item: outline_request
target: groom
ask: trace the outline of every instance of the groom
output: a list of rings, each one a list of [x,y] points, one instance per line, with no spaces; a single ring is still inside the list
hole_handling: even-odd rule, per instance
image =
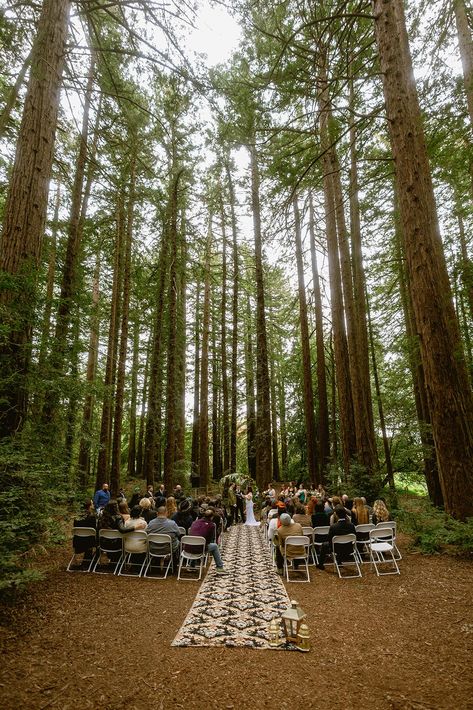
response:
[[[244,496],[239,485],[237,485],[235,489],[236,503],[235,519],[235,523],[238,522],[238,517],[240,513],[241,519],[243,523],[245,522],[244,505]]]

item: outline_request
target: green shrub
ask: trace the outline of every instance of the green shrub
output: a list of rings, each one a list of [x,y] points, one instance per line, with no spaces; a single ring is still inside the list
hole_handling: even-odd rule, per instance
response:
[[[473,517],[464,522],[458,521],[446,513],[432,506],[426,498],[406,499],[400,508],[392,512],[398,522],[400,529],[410,536],[412,545],[425,553],[430,554],[442,552],[448,552],[452,554],[473,553]]]

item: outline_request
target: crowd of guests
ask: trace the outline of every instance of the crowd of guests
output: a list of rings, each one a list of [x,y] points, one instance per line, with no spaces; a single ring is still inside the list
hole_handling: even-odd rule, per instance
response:
[[[220,496],[212,498],[204,496],[192,498],[186,496],[180,485],[176,485],[171,495],[167,495],[163,485],[159,486],[155,494],[153,486],[148,486],[146,493],[142,494],[136,487],[129,503],[122,489],[116,499],[111,499],[108,484],[104,483],[101,489],[96,492],[93,499],[86,500],[83,515],[74,521],[74,527],[94,527],[98,532],[102,529],[116,530],[125,535],[135,531],[143,530],[149,533],[157,533],[169,535],[171,539],[174,569],[177,569],[181,536],[185,534],[204,537],[206,541],[206,549],[214,558],[218,572],[224,572],[223,564],[217,543],[227,523],[226,509]],[[116,540],[116,555],[111,547],[108,556],[111,562],[117,561],[120,553],[121,540]],[[74,538],[74,547],[76,552],[86,552],[80,548],[82,542],[81,538]],[[143,543],[137,540],[135,550],[128,550],[138,554],[143,552]],[[151,544],[151,551],[160,552],[160,546]],[[193,545],[189,545],[185,547],[190,553],[194,551]]]
[[[86,501],[84,516],[74,522],[75,526],[95,527],[97,531],[104,528],[116,530],[124,534],[139,530],[170,535],[175,565],[177,567],[180,538],[185,534],[205,537],[206,549],[214,558],[218,571],[223,571],[218,542],[224,530],[244,518],[242,501],[243,497],[240,487],[233,483],[226,492],[224,496],[191,498],[187,496],[180,485],[175,486],[171,495],[167,495],[163,484],[155,492],[153,486],[148,486],[144,494],[136,487],[129,502],[121,489],[115,501],[111,499],[108,484],[104,483],[91,500]],[[322,486],[310,488],[290,482],[282,485],[278,494],[273,484],[269,484],[263,495],[261,507],[261,523],[267,525],[267,538],[275,544],[277,570],[282,575],[285,549],[285,540],[288,536],[302,535],[304,527],[330,527],[320,550],[318,567],[324,570],[324,562],[334,536],[355,533],[355,526],[363,524],[385,522],[392,519],[383,499],[376,500],[371,508],[364,497],[351,498],[346,494],[329,496]],[[296,557],[304,551],[292,546],[287,553],[290,559]]]
[[[322,527],[329,528],[327,533],[318,538],[321,543],[317,568],[324,570],[325,559],[330,550],[333,537],[340,535],[356,534],[356,526],[371,523],[375,524],[390,521],[391,516],[383,499],[376,500],[371,508],[364,497],[356,497],[352,499],[346,494],[339,496],[328,496],[322,485],[309,489],[302,484],[297,486],[292,482],[284,485],[278,495],[271,484],[264,493],[265,498],[262,510],[262,519],[266,521],[268,539],[274,543],[277,568],[279,574],[283,574],[284,552],[289,559],[294,559],[294,566],[297,567],[297,558],[304,553],[303,547],[291,546],[286,552],[285,543],[286,537],[303,535],[303,527],[317,528]],[[358,536],[361,541],[362,536]]]

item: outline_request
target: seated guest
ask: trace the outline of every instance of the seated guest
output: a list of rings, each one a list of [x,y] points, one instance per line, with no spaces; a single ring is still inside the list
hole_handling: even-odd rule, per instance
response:
[[[97,528],[97,518],[95,513],[94,502],[92,499],[87,499],[84,504],[84,512],[82,517],[74,520],[72,525],[75,527],[90,527]]]
[[[325,511],[324,503],[320,500],[317,500],[314,506],[311,518],[311,523],[313,528],[327,526],[330,524],[330,520],[329,516]]]
[[[376,525],[381,522],[387,522],[392,519],[388,510],[383,500],[379,499],[374,502],[373,507],[373,511],[372,522]]]
[[[139,505],[132,507],[129,519],[125,523],[125,527],[130,528],[134,530],[145,530],[147,526],[146,520],[142,516],[141,518],[142,511],[141,507]]]
[[[172,515],[177,512],[177,509],[176,500],[173,496],[169,496],[166,500],[166,509],[167,517],[171,519]]]
[[[222,573],[224,572],[223,562],[221,558],[219,547],[215,541],[216,537],[216,527],[213,521],[214,510],[211,508],[206,509],[203,517],[199,518],[192,523],[188,535],[205,537],[206,543],[206,549],[212,556],[216,564],[217,572]],[[185,544],[184,549],[189,552],[198,552],[196,546]]]
[[[295,499],[293,519],[294,521],[304,527],[309,527],[312,525],[311,516],[306,513],[305,506]]]
[[[156,533],[169,535],[171,537],[171,541],[174,565],[175,570],[179,557],[179,530],[175,521],[171,520],[167,517],[165,506],[160,506],[157,510],[156,517],[149,522],[146,529],[147,533]],[[163,546],[158,543],[150,542],[150,551],[158,554],[164,551]]]
[[[144,497],[139,501],[139,505],[142,510],[142,516],[145,520],[148,523],[155,518],[157,514],[156,511],[152,510],[151,505],[150,499]]]
[[[320,569],[325,569],[324,564],[327,554],[331,551],[332,541],[333,537],[340,535],[356,534],[355,527],[348,518],[346,511],[342,504],[340,504],[335,507],[334,514],[336,513],[337,521],[330,525],[328,536],[328,542],[324,542],[321,547],[319,555],[319,562],[316,566]]]
[[[118,506],[119,512],[122,517],[124,522],[126,523],[130,518],[130,512],[126,501],[122,501],[118,503]]]
[[[98,512],[104,508],[110,500],[110,494],[109,487],[108,483],[103,483],[102,488],[96,491],[94,498],[94,503],[96,511]]]
[[[150,499],[152,509],[154,509],[155,505],[154,493],[152,485],[147,485],[147,490],[143,497],[145,497]]]
[[[329,518],[333,513],[333,507],[334,507],[331,499],[329,498],[325,498],[324,503],[324,510],[326,514],[327,514]]]
[[[346,514],[346,518],[351,521],[351,511],[346,509],[344,505],[341,498],[337,496],[333,496],[332,501],[333,512],[330,518],[330,523],[331,525],[337,522],[337,516],[336,511],[339,506],[344,507]]]
[[[290,515],[287,513],[282,513],[280,516],[280,521],[281,525],[278,529],[274,540],[277,544],[276,551],[276,558],[277,570],[279,574],[283,574],[284,557],[285,547],[285,541],[287,537],[297,535],[303,535],[302,526],[298,523],[293,522]],[[287,551],[287,559],[289,560],[304,554],[304,547],[290,546]],[[295,568],[297,565],[296,560],[294,564]]]
[[[123,519],[118,510],[118,505],[115,500],[111,500],[105,507],[99,521],[99,529],[111,529],[116,530],[123,534],[132,532],[132,528],[126,528]],[[112,562],[116,562],[120,556],[122,547],[122,543],[120,539],[115,540],[107,540],[107,544],[110,549],[114,548],[118,552],[114,553],[107,553],[109,558]]]
[[[183,499],[180,503],[177,511],[172,515],[171,519],[175,521],[178,526],[185,528],[186,532],[188,531],[194,519],[191,513],[191,509],[192,505],[190,499]]]
[[[367,508],[363,503],[363,499],[359,497],[355,497],[353,504],[352,511],[352,521],[354,525],[358,525],[365,524],[369,523],[369,512]]]
[[[134,506],[139,505],[139,502],[143,496],[142,496],[140,492],[140,488],[138,486],[134,487],[133,492],[129,505],[130,511]]]

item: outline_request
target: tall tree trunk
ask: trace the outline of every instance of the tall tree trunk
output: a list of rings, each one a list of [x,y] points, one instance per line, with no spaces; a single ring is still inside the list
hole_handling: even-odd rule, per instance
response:
[[[200,483],[199,468],[199,451],[200,429],[200,362],[199,339],[200,317],[200,280],[198,280],[196,287],[195,312],[194,354],[194,392],[192,433],[191,454],[191,479],[194,487],[198,487]]]
[[[304,278],[304,267],[302,253],[302,240],[298,199],[295,194],[293,200],[295,245],[298,279],[298,292],[302,358],[303,397],[307,447],[307,462],[309,477],[317,486],[320,480],[317,452],[316,429],[313,393],[312,372],[306,294]]]
[[[468,254],[467,250],[464,225],[462,214],[458,211],[457,218],[458,216],[459,233],[461,252],[461,276],[468,304],[470,318],[473,318],[473,264]]]
[[[200,392],[200,420],[199,443],[199,467],[200,485],[207,489],[209,484],[209,413],[208,409],[209,405],[209,342],[210,320],[210,310],[211,306],[210,301],[211,290],[210,281],[211,240],[212,236],[211,229],[211,217],[209,217],[209,225],[206,248],[204,272],[204,294],[202,336],[201,359]]]
[[[387,3],[382,0],[374,0],[373,5],[376,18],[376,34],[381,67],[391,143],[395,160],[405,254],[416,327],[419,334],[421,354],[439,468],[440,479],[447,512],[460,520],[473,515],[473,478],[471,474],[471,462],[473,458],[473,401],[451,291],[439,229],[432,183],[416,89],[412,79],[412,62],[410,56],[402,1],[396,0]]]
[[[131,374],[131,388],[129,414],[129,429],[128,446],[127,469],[127,476],[134,479],[136,475],[136,463],[137,455],[136,451],[137,427],[137,415],[136,415],[138,395],[138,379],[139,357],[140,322],[138,312],[136,308],[133,325],[133,354]]]
[[[168,278],[169,246],[169,240],[167,236],[167,219],[165,219],[161,245],[157,268],[157,281],[154,330],[149,380],[148,406],[144,450],[144,473],[148,485],[153,485],[156,471],[160,469],[160,449],[161,445],[160,438],[161,427],[160,429],[162,375],[161,371],[162,363],[163,330],[164,322],[165,292]]]
[[[271,420],[272,442],[272,478],[275,480],[280,480],[279,452],[278,439],[278,425],[277,408],[276,385],[276,380],[274,359],[270,358],[270,384],[271,406]],[[265,483],[265,487],[269,483],[271,479],[268,479]]]
[[[141,398],[141,403],[140,418],[137,449],[136,468],[136,477],[140,479],[144,477],[144,443],[146,416],[146,409],[148,394],[148,383],[150,367],[151,353],[153,342],[153,333],[151,332],[148,344],[145,365],[143,386]]]
[[[221,415],[220,417],[221,404],[220,399],[221,385],[217,352],[216,334],[218,326],[218,320],[214,308],[212,311],[212,406],[212,422],[211,426],[212,432],[212,480],[217,481],[221,478],[222,470],[221,428]],[[216,299],[214,289],[212,289],[212,302],[216,304]]]
[[[0,438],[12,435],[23,427],[27,411],[28,395],[27,377],[30,365],[32,333],[37,296],[36,274],[39,266],[48,202],[48,191],[52,167],[68,22],[70,0],[44,0],[32,51],[31,68],[5,208],[3,229],[0,245],[0,272],[4,286],[1,290],[0,303],[3,337],[0,346],[0,369],[2,373],[2,384],[0,388]]]
[[[226,326],[227,294],[227,241],[225,215],[223,201],[220,192],[220,200],[222,231],[222,285],[221,308],[221,319],[220,323],[221,337],[221,368],[222,390],[222,414],[223,424],[222,428],[223,442],[223,475],[227,475],[230,471],[230,432],[231,428],[229,414],[229,399],[227,369],[227,330]]]
[[[178,215],[178,194],[179,180],[183,170],[174,173],[170,188],[169,217],[168,238],[170,242],[170,271],[168,293],[168,309],[167,360],[166,403],[165,426],[164,469],[164,484],[167,491],[172,490],[174,482],[175,455],[176,443],[176,418],[177,410],[176,401],[178,394],[177,388],[178,374],[177,357],[178,359],[177,346],[178,291],[179,234],[177,221]]]
[[[136,176],[136,154],[133,154],[130,172],[130,179],[127,211],[126,234],[122,301],[121,316],[121,327],[119,353],[117,369],[112,447],[111,473],[110,478],[110,489],[113,497],[117,496],[121,483],[121,457],[122,427],[125,387],[125,371],[128,346],[129,310],[131,283],[131,260],[133,236]]]
[[[177,367],[176,394],[176,427],[175,460],[177,469],[183,474],[186,465],[185,454],[186,414],[185,409],[186,387],[186,294],[187,285],[186,278],[187,254],[187,247],[185,231],[185,216],[184,209],[181,218],[180,241],[181,253],[178,274],[179,289],[177,327],[176,337],[177,345],[177,353],[176,357]]]
[[[0,113],[0,139],[2,139],[5,133],[13,109],[17,100],[32,59],[32,51],[31,49],[24,61],[13,86],[10,91],[4,107]]]
[[[431,419],[425,382],[425,377],[420,352],[419,339],[416,331],[413,307],[407,282],[407,276],[402,246],[402,232],[397,208],[398,200],[395,198],[395,244],[398,266],[401,302],[403,310],[406,333],[408,344],[408,357],[411,373],[416,411],[422,445],[424,465],[424,472],[430,499],[435,506],[443,506],[443,497],[439,478],[435,446],[432,434]]]
[[[229,469],[232,474],[236,471],[237,431],[237,406],[238,354],[238,313],[239,291],[239,281],[238,236],[237,223],[235,211],[235,196],[233,182],[229,162],[228,160],[225,165],[227,175],[232,231],[233,278],[232,305],[232,344],[231,367],[231,415],[230,438],[230,464]]]
[[[285,389],[285,384],[283,376],[279,367],[278,376],[278,397],[279,409],[280,429],[281,451],[281,460],[282,480],[286,479],[288,460],[288,446],[287,435],[286,412]],[[273,470],[273,480],[281,480],[281,477],[277,479],[275,473]]]
[[[111,436],[112,408],[112,397],[115,378],[116,361],[118,344],[118,334],[120,318],[120,297],[122,288],[123,264],[124,226],[124,212],[123,203],[124,199],[122,187],[117,197],[118,201],[116,210],[117,218],[116,238],[115,249],[110,318],[104,379],[104,393],[103,397],[96,479],[96,489],[101,488],[103,482],[108,481],[109,471],[109,463]]]
[[[265,307],[262,238],[261,225],[260,198],[260,179],[257,153],[254,144],[250,147],[251,167],[251,196],[254,232],[255,252],[256,308],[256,333],[257,351],[256,355],[257,375],[256,453],[256,481],[259,488],[263,488],[265,480],[272,480],[271,437],[271,413],[268,358]]]
[[[353,282],[354,327],[356,332],[355,345],[357,349],[356,359],[359,382],[359,410],[358,414],[359,424],[359,432],[357,438],[357,445],[359,460],[369,472],[377,473],[379,465],[377,447],[374,425],[369,359],[369,349],[366,316],[365,285],[366,281],[363,263],[360,216],[358,175],[356,143],[356,133],[354,120],[355,100],[353,81],[350,81],[350,104],[352,108],[349,119],[350,133],[350,188],[349,192]]]
[[[54,213],[52,224],[52,233],[49,242],[48,266],[45,302],[45,307],[43,313],[37,368],[38,376],[41,381],[46,379],[46,366],[47,356],[51,340],[51,318],[54,295],[55,276],[56,270],[57,238],[59,218],[60,198],[60,183],[58,182],[56,194]],[[35,395],[34,409],[37,416],[41,414],[44,401],[44,393],[42,388]]]
[[[320,72],[321,82],[321,89],[319,97],[320,115],[320,129],[321,145],[323,153],[323,167],[324,201],[331,302],[334,356],[339,409],[341,447],[344,472],[348,476],[352,457],[356,454],[356,445],[348,347],[345,325],[345,317],[343,303],[342,283],[340,266],[334,193],[332,176],[334,169],[330,147],[330,140],[328,122],[329,115],[328,110],[329,101],[325,69],[323,66]]]
[[[86,376],[87,388],[83,411],[78,463],[79,475],[79,482],[81,489],[85,489],[88,485],[90,470],[90,454],[92,438],[92,429],[93,411],[95,399],[94,388],[98,357],[99,333],[99,304],[100,292],[99,288],[100,266],[100,254],[97,250],[92,286],[92,303]]]
[[[469,25],[466,7],[464,0],[453,0],[454,9],[458,39],[463,73],[463,77],[468,108],[470,119],[470,125],[473,132],[473,41],[471,29]]]
[[[252,334],[251,323],[250,299],[247,296],[246,331],[245,335],[246,345],[245,349],[246,397],[247,442],[247,455],[249,475],[254,479],[256,478],[256,414],[254,384],[253,357],[253,347],[251,338]]]
[[[89,67],[87,85],[85,94],[81,133],[79,139],[79,147],[73,184],[70,214],[68,222],[67,243],[61,282],[61,290],[56,320],[55,335],[52,344],[49,361],[50,375],[48,379],[55,384],[47,389],[43,411],[43,419],[46,424],[54,421],[59,404],[61,393],[61,383],[64,377],[67,342],[75,300],[78,291],[77,276],[84,222],[89,195],[84,193],[84,182],[89,144],[89,114],[95,74],[95,57],[92,53]],[[89,162],[89,171],[93,165]],[[81,220],[81,213],[85,215]]]
[[[317,366],[318,421],[318,436],[321,478],[323,484],[330,459],[330,448],[329,417],[327,391],[323,320],[323,310],[316,252],[315,235],[315,219],[312,195],[310,193],[309,204],[309,227],[314,303],[316,338]]]

